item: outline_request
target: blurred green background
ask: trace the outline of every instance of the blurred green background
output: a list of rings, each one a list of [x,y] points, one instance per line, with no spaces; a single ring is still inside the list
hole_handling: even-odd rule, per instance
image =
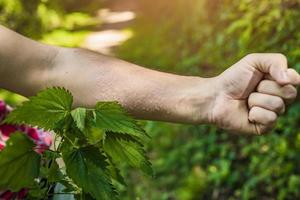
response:
[[[46,43],[70,47],[84,47],[110,54],[141,65],[164,71],[188,75],[211,76],[216,75],[247,54],[254,52],[279,52],[287,55],[290,66],[300,71],[300,0],[150,0],[0,0],[0,22],[22,34]],[[127,169],[122,172],[126,175],[127,190],[120,184],[122,200],[187,200],[210,199],[260,199],[264,200],[279,199],[300,199],[300,100],[296,101],[280,119],[276,128],[271,134],[258,137],[232,135],[209,125],[196,126],[151,122],[144,122],[146,129],[152,137],[152,141],[147,147],[156,175],[154,179],[148,178],[133,170]],[[25,99],[7,91],[1,91],[0,97],[14,106]],[[110,43],[106,44],[107,39]]]

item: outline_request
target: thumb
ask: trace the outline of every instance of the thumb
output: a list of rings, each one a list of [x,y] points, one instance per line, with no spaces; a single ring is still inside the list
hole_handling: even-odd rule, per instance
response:
[[[284,77],[283,78],[284,79],[288,80],[286,81],[288,82],[295,86],[299,86],[300,84],[300,76],[298,72],[294,69],[293,68],[289,68],[285,73],[285,71],[283,72],[279,72],[281,73],[285,76],[284,74],[287,74],[288,77]],[[272,76],[270,74],[266,74],[264,78],[270,80],[274,80]],[[278,76],[283,76],[279,74]],[[284,82],[283,80],[282,82]]]
[[[289,68],[287,71],[288,76],[291,84],[295,86],[299,86],[300,84],[300,76],[298,72],[294,69],[293,68]]]
[[[291,83],[291,81],[286,69],[281,68],[276,66],[271,66],[270,69],[270,75],[273,79],[274,80],[279,84],[282,85],[286,85]]]
[[[252,63],[252,67],[267,75],[270,75],[272,79],[276,81],[279,84],[284,85],[288,84],[292,84],[287,72],[288,66],[286,57],[282,54],[276,53],[254,53],[256,54],[251,54],[247,56],[249,62]]]

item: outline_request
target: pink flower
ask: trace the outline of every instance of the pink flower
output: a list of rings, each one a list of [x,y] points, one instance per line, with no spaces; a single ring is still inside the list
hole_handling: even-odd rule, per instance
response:
[[[24,132],[22,133],[26,134],[35,142],[36,146],[36,152],[40,153],[41,154],[46,150],[50,148],[52,141],[51,134],[48,132],[43,131],[26,125],[19,125],[21,126],[15,125],[3,124],[1,125],[0,126],[0,151],[4,149],[5,147],[5,142],[9,139],[10,135],[17,131]],[[16,193],[15,193],[8,191],[10,190],[4,191],[0,191],[0,199],[3,200],[20,199],[24,199],[27,194],[28,190],[27,189],[23,189]],[[0,101],[0,122],[4,120],[5,116],[11,111],[11,107],[7,106],[4,101]]]
[[[11,133],[15,132],[17,129],[17,127],[12,125],[4,124],[0,126],[0,130],[2,134],[2,136],[4,136],[9,137]]]

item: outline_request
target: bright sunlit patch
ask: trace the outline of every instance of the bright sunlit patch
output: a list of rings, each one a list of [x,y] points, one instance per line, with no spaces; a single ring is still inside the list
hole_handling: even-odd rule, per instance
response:
[[[106,30],[92,33],[92,34],[88,36],[83,46],[89,49],[105,54],[111,54],[111,50],[112,48],[121,44],[132,36],[132,32],[128,30],[124,31],[111,29],[112,30]]]
[[[113,12],[108,9],[100,9],[98,13],[99,18],[102,19],[103,22],[108,24],[113,23],[118,23],[130,21],[134,19],[135,19],[136,16],[134,12],[130,11],[125,11]]]

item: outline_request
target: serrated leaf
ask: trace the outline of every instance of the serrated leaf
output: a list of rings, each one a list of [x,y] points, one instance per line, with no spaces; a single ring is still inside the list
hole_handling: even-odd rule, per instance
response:
[[[58,182],[64,178],[64,175],[63,174],[59,168],[59,166],[55,160],[53,160],[49,168],[48,169],[47,174],[47,178],[49,182]]]
[[[109,132],[106,136],[103,146],[105,152],[112,158],[113,162],[118,163],[123,163],[123,162],[127,163],[133,167],[140,169],[147,174],[152,176],[153,174],[152,168],[150,163],[147,158],[141,144],[128,135],[118,134]]]
[[[42,162],[43,164],[40,169],[40,177],[46,178],[48,181],[52,183],[57,182],[64,178],[64,176],[62,172],[59,167],[58,163],[57,163],[56,159],[60,157],[59,153],[46,150],[47,151],[43,152],[42,158]]]
[[[35,96],[32,97],[14,110],[9,114],[5,121],[6,123],[21,124],[28,124],[33,126],[37,126],[49,130],[53,130],[58,122],[63,119],[67,115],[68,115],[71,110],[73,98],[70,92],[63,88],[53,87],[55,88],[50,88],[40,92]]]
[[[86,140],[87,138],[83,133],[83,132],[79,130],[79,129],[74,122],[74,121],[71,115],[67,115],[64,119],[60,120],[55,129],[54,128],[54,132],[59,134],[59,135],[63,137],[67,137],[69,139],[77,145],[82,145],[86,144]],[[76,143],[79,142],[78,144]],[[59,148],[58,150],[60,150]]]
[[[84,131],[83,132],[85,135],[89,143],[93,145],[104,139],[105,135],[105,130],[104,130],[100,128],[96,125],[96,120],[93,111],[89,111],[87,114],[86,119],[86,126]]]
[[[29,187],[34,185],[34,179],[38,177],[39,173],[40,165],[40,155],[34,151],[35,144],[32,140],[28,138],[25,134],[19,133],[14,133],[7,142],[6,146],[2,152],[0,152],[0,189],[9,189],[12,191],[18,191],[25,187]]]
[[[68,193],[72,193],[77,194],[81,193],[81,188],[79,188],[68,176],[64,176],[66,177],[58,182],[65,187],[63,188],[62,192]]]
[[[69,145],[64,144],[62,149],[64,162],[65,162],[67,175],[80,187],[82,187],[84,191],[90,194],[93,198],[101,200],[110,200],[117,199],[115,190],[112,185],[110,176],[105,172],[105,160],[102,160],[105,158],[96,148],[92,147],[85,147],[77,149],[68,147]]]
[[[122,175],[121,174],[120,169],[118,169],[116,165],[112,162],[111,158],[109,158],[109,163],[108,167],[107,167],[110,172],[111,177],[116,181],[121,184],[124,185],[126,185],[126,183]]]
[[[115,102],[99,102],[96,106],[95,111],[96,125],[100,128],[106,131],[110,131],[120,133],[125,133],[133,136],[140,139],[144,140],[148,137],[149,137],[142,128],[138,125],[136,121],[128,115],[119,103]]]
[[[71,111],[71,115],[79,130],[84,131],[85,126],[86,114],[86,109],[84,108],[79,108],[81,107],[77,108]]]
[[[91,127],[89,128],[84,132],[87,137],[90,144],[95,144],[104,139],[105,137],[105,132],[97,127]]]

